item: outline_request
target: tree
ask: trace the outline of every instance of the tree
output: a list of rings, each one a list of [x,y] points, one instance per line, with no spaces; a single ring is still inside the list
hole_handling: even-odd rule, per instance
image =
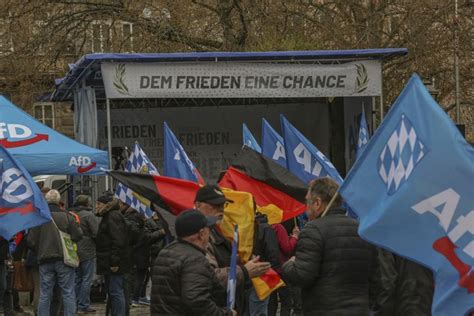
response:
[[[51,77],[62,75],[68,64],[89,52],[139,52],[280,50],[406,47],[410,51],[408,56],[387,62],[384,66],[384,105],[388,106],[399,93],[407,79],[415,72],[426,78],[435,78],[438,85],[440,103],[448,110],[452,108],[454,91],[453,61],[454,57],[454,30],[459,29],[459,51],[461,63],[461,91],[466,91],[471,74],[470,61],[470,25],[473,11],[461,6],[459,20],[454,20],[454,1],[436,0],[407,1],[403,0],[306,0],[296,1],[262,0],[185,0],[181,1],[161,0],[134,1],[130,0],[69,0],[31,1],[0,0],[3,4],[3,14],[10,30],[15,30],[12,40],[15,51],[0,58],[0,72],[15,77],[7,82],[11,91],[21,88],[25,91],[33,86],[43,89],[52,84]]]

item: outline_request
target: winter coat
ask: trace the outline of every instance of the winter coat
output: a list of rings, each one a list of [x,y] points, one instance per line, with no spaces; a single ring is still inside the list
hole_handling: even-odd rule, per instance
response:
[[[265,261],[270,263],[273,269],[279,269],[280,265],[280,258],[278,242],[277,237],[275,232],[269,224],[266,216],[262,214],[257,214],[255,217],[255,234],[254,243],[253,254],[260,257],[261,261]]]
[[[227,288],[228,274],[230,270],[230,262],[232,246],[229,240],[228,240],[222,235],[217,227],[213,227],[211,230],[210,241],[206,251],[206,255],[207,259],[214,271],[221,285],[225,288]],[[247,301],[246,290],[253,286],[247,271],[244,266],[239,264],[237,268],[237,276],[236,299],[235,308],[240,315],[244,315],[247,308]],[[222,301],[218,301],[218,305],[226,305],[226,298],[223,296]]]
[[[331,209],[326,216],[309,222],[300,233],[296,250],[296,260],[287,262],[283,267],[283,275],[288,282],[302,288],[303,311],[305,315],[322,315],[326,316],[347,315],[369,315],[369,281],[375,259],[375,249],[369,244],[360,238],[357,232],[358,223],[345,215],[345,209]]]
[[[102,219],[99,225],[96,241],[97,269],[97,274],[102,275],[112,274],[111,267],[119,267],[119,270],[113,274],[117,274],[124,274],[130,271],[131,265],[131,251],[127,235],[127,225],[124,217],[120,211],[118,201],[114,200],[106,205],[100,214]]]
[[[27,241],[28,245],[35,253],[39,264],[64,260],[62,242],[58,231],[58,227],[63,232],[70,234],[71,238],[75,243],[82,239],[83,233],[81,227],[75,220],[73,216],[60,209],[59,205],[53,204],[48,204],[50,212],[55,224],[52,221],[30,230]]]
[[[81,262],[92,259],[96,258],[96,246],[95,241],[97,234],[100,220],[92,211],[92,209],[84,206],[78,206],[71,209],[74,212],[79,216],[80,220],[80,224],[84,235],[82,239],[77,243],[78,249],[78,255]]]
[[[0,259],[2,264],[4,263],[2,262],[8,258],[8,254],[9,250],[8,241],[6,240],[2,237],[0,237]]]
[[[293,236],[288,236],[288,232],[282,224],[273,224],[272,227],[275,232],[278,241],[279,251],[280,265],[283,265],[294,253],[296,248],[297,242],[297,238]],[[280,268],[278,272],[282,272]]]
[[[134,209],[130,207],[124,212],[124,217],[128,226],[129,242],[131,248],[133,260],[133,264],[139,269],[147,269],[149,266],[149,255],[150,257],[149,247],[148,243],[145,237],[144,229],[145,223],[145,217]]]
[[[434,283],[432,271],[414,262],[396,255],[384,250],[378,249],[378,267],[376,277],[380,286],[374,291],[377,295],[376,301],[373,307],[374,315],[381,316],[416,316],[427,316],[431,315],[431,309],[434,291]]]
[[[160,220],[155,220],[151,218],[146,220],[144,229],[145,239],[149,247],[150,255],[151,260],[149,261],[153,264],[160,251],[164,248],[165,244],[165,239],[166,233],[162,231],[163,226]]]
[[[166,246],[160,253],[154,264],[152,275],[151,315],[231,315],[230,311],[217,305],[216,301],[223,301],[226,291],[219,283],[214,272],[205,256],[205,252],[196,246],[184,240],[178,240]]]

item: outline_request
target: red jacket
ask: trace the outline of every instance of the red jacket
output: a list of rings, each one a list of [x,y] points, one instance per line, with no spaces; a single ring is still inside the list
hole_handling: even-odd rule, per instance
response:
[[[280,262],[281,266],[292,256],[296,248],[297,242],[297,238],[293,236],[289,236],[286,230],[282,224],[273,224],[272,227],[276,233],[279,246],[280,254]]]

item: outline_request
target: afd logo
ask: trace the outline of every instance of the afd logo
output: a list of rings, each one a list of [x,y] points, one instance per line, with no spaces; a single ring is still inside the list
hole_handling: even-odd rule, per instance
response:
[[[311,152],[302,144],[304,143],[299,143],[294,149],[293,153],[297,162],[303,166],[305,172],[309,173],[317,177],[325,176],[325,172],[324,168],[318,160],[317,158],[313,164]],[[319,151],[317,151],[317,155],[329,168],[335,169],[332,163]]]
[[[46,134],[34,134],[29,127],[19,124],[11,124],[0,122],[0,145],[6,148],[13,148],[27,146],[42,141],[48,141],[50,137]]]
[[[32,203],[28,200],[23,206],[18,206],[18,204],[22,203],[26,200],[32,197],[34,193],[30,185],[27,180],[19,169],[15,168],[11,168],[4,171],[1,177],[0,189],[1,191],[1,199],[7,202],[16,206],[12,207],[8,207],[0,208],[0,216],[16,212],[21,214],[19,215],[25,215],[29,213],[34,211],[35,209]]]
[[[273,160],[278,160],[281,158],[285,160],[286,160],[286,154],[285,149],[282,143],[281,143],[277,141],[276,143],[276,147],[272,157]]]
[[[455,216],[461,196],[453,189],[449,188],[430,197],[412,206],[412,209],[421,215],[430,213],[438,219],[440,225],[447,235],[436,240],[433,244],[433,249],[439,253],[455,268],[459,275],[459,279],[458,283],[461,287],[466,288],[469,294],[474,293],[474,272],[473,267],[462,261],[455,251],[462,242],[462,251],[474,259],[474,209],[469,211],[467,215],[461,215]],[[455,219],[455,225],[450,230],[449,228],[453,221]]]
[[[77,167],[77,172],[80,173],[85,173],[89,171],[95,167],[96,166],[96,162],[92,162],[91,158],[86,156],[77,156],[79,157],[72,156],[69,163],[69,166],[72,166]]]

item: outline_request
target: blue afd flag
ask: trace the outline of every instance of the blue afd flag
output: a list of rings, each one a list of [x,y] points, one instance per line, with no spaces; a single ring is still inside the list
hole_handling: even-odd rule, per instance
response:
[[[250,131],[245,123],[243,125],[243,145],[247,146],[254,150],[260,153],[262,152],[261,148],[256,140]]]
[[[284,136],[284,142],[288,169],[303,181],[308,183],[315,178],[329,176],[340,184],[341,184],[343,180],[331,162],[321,152],[282,115],[280,115],[282,129]]]
[[[263,117],[262,122],[262,154],[267,157],[279,163],[282,167],[287,168],[286,156],[283,137],[278,134],[267,121]]]
[[[433,315],[465,315],[474,308],[474,149],[464,139],[456,127],[440,106],[434,101],[418,76],[413,75],[349,174],[340,189],[341,194],[360,219],[359,233],[364,239],[418,262],[432,269],[435,277],[435,292],[432,309]]]
[[[230,267],[230,270],[228,275],[227,292],[227,307],[232,310],[235,306],[235,299],[237,279],[237,260],[238,238],[238,225],[235,225],[234,232],[232,248]]]
[[[44,224],[51,221],[51,215],[47,204],[39,188],[24,167],[2,146],[0,146],[0,170],[1,174],[0,199],[0,234],[4,239],[8,240],[15,234],[20,231]]]
[[[358,141],[357,145],[356,156],[356,161],[360,157],[369,140],[369,135],[368,128],[365,115],[364,107],[363,106],[362,110],[359,127]]]
[[[159,175],[159,172],[147,156],[140,146],[138,142],[135,142],[134,147],[129,157],[124,171],[130,172],[146,174]],[[151,209],[151,204],[149,200],[137,194],[121,183],[119,183],[114,196],[116,197],[139,212],[143,214],[148,218],[152,216],[153,212]]]
[[[192,162],[188,157],[186,153],[174,134],[168,126],[166,122],[164,122],[164,174],[165,176],[188,180],[203,184],[205,184],[200,174]]]

